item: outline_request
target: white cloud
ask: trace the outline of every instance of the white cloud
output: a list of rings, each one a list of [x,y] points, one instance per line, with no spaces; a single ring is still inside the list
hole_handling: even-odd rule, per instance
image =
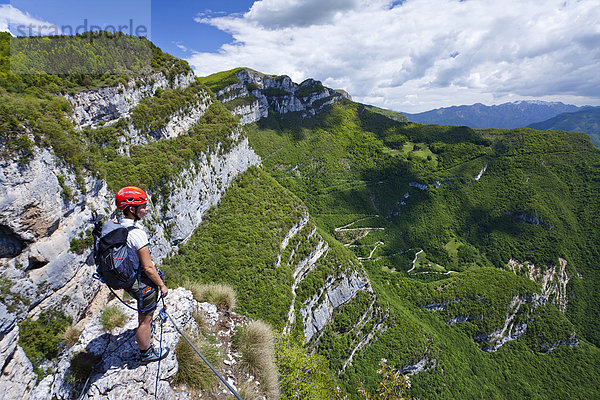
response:
[[[595,0],[546,0],[462,1],[454,0],[408,0],[398,5],[387,0],[327,1],[263,0],[255,3],[247,14],[201,18],[199,22],[210,24],[232,35],[235,40],[221,47],[218,53],[195,53],[189,60],[200,76],[239,66],[247,66],[266,73],[287,74],[298,82],[309,77],[322,80],[326,85],[347,90],[356,100],[398,110],[415,112],[453,104],[494,103],[519,99],[537,98],[577,103],[600,104],[600,7]]]
[[[172,43],[181,50],[185,52],[187,52],[189,49],[184,45],[180,42],[174,42]]]
[[[32,35],[54,35],[63,33],[55,24],[32,17],[29,13],[25,13],[9,4],[2,4],[0,7],[0,31],[8,31],[17,36]]]
[[[307,26],[329,22],[331,18],[339,12],[355,8],[358,4],[358,0],[330,0],[326,1],[320,0],[263,0],[256,1],[245,16],[247,20],[254,21],[267,28],[279,28],[287,26]]]

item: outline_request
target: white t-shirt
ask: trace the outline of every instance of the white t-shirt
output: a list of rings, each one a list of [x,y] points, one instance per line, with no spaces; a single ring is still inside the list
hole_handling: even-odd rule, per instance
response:
[[[126,227],[134,226],[137,228],[130,231],[128,235],[128,245],[132,248],[137,251],[147,245],[148,245],[148,237],[146,233],[143,229],[143,225],[137,221],[131,220],[133,219],[124,218],[118,222],[121,226]]]
[[[137,251],[147,245],[148,245],[148,238],[147,233],[142,229],[143,225],[131,219],[123,218],[119,222],[109,221],[104,225],[102,232],[102,236],[106,235],[109,232],[119,227],[127,227],[134,226],[137,228],[130,231],[129,230],[127,243],[131,251],[129,251],[129,259],[133,261],[135,265],[141,265]]]

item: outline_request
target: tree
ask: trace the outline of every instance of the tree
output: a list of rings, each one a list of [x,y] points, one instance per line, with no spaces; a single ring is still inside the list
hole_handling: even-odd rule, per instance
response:
[[[357,390],[365,400],[373,400],[377,399],[390,400],[409,400],[414,399],[406,396],[406,390],[411,387],[410,378],[406,375],[402,374],[399,370],[389,366],[386,359],[381,359],[380,364],[381,368],[376,371],[381,376],[381,380],[378,382],[377,395],[373,395],[367,391],[362,382]]]

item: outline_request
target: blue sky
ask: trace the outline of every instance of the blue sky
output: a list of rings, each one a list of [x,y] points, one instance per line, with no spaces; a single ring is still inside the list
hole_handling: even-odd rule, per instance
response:
[[[199,76],[245,65],[268,74],[287,74],[296,82],[309,78],[320,80],[327,86],[346,90],[355,100],[399,111],[417,112],[445,106],[476,103],[493,104],[519,100],[562,101],[566,103],[600,105],[600,2],[596,0],[402,0],[235,0],[161,1],[143,0],[67,1],[15,0],[10,3],[0,2],[0,29],[15,32],[15,23],[77,27],[87,22],[100,26],[127,24],[131,18],[134,26],[148,27],[151,40],[165,51],[188,61]],[[7,17],[14,23],[9,27]]]
[[[73,30],[87,22],[88,27],[94,24],[100,27],[129,25],[130,18],[134,21],[134,28],[140,25],[148,26],[149,37],[163,50],[178,57],[186,58],[186,53],[177,44],[196,51],[216,52],[222,44],[232,41],[232,36],[212,26],[193,21],[195,16],[205,14],[214,16],[221,15],[233,15],[248,11],[253,2],[233,0],[220,1],[216,0],[188,1],[180,0],[165,1],[135,0],[120,1],[112,0],[95,1],[85,0],[64,0],[59,2],[44,0],[15,0],[11,1],[1,0],[0,4],[9,4],[36,19],[49,22],[60,27],[71,26]],[[13,28],[13,33],[20,34]],[[130,29],[126,28],[128,34]]]
[[[253,1],[229,0],[210,0],[194,1],[174,0],[170,2],[160,1],[152,1],[152,40],[165,51],[175,56],[184,58],[190,55],[188,51],[211,52],[217,52],[221,45],[232,41],[232,36],[213,26],[198,23],[194,19],[198,14],[221,15],[240,14],[249,11]],[[176,43],[189,49],[187,52],[176,46]]]

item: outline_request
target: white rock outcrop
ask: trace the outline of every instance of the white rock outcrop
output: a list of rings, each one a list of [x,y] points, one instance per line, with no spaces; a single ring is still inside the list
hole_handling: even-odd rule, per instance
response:
[[[28,398],[28,392],[33,389],[37,379],[36,375],[33,371],[33,367],[31,363],[20,346],[17,346],[14,352],[11,356],[11,362],[7,364],[2,370],[2,375],[0,375],[0,387],[2,391],[1,397],[6,400],[13,399],[21,399]]]
[[[547,302],[548,301],[557,306],[562,313],[566,313],[568,305],[568,297],[567,286],[571,278],[566,270],[568,262],[564,259],[559,257],[559,265],[554,265],[548,266],[545,270],[527,261],[523,263],[511,258],[507,264],[508,269],[518,275],[524,276],[537,283],[541,286],[541,294]]]
[[[302,305],[301,311],[304,327],[304,334],[308,343],[315,335],[321,332],[334,315],[334,310],[344,304],[350,301],[359,291],[364,290],[372,291],[368,278],[360,275],[356,272],[346,275],[342,275],[336,278],[329,279],[321,290]]]
[[[239,115],[241,125],[251,123],[267,117],[270,109],[280,114],[295,112],[301,113],[302,117],[309,117],[314,115],[325,107],[338,101],[351,98],[346,92],[338,91],[322,86],[320,82],[309,78],[300,84],[296,84],[287,76],[268,76],[249,70],[243,69],[235,74],[239,82],[228,86],[215,93],[217,97],[223,104],[241,98],[255,99],[251,103],[235,107],[232,111],[234,115]]]
[[[130,80],[127,85],[121,84],[115,87],[107,87],[79,92],[72,96],[66,96],[72,105],[73,113],[73,121],[80,126],[87,126],[94,125],[102,121],[106,122],[128,116],[130,111],[138,104],[142,98],[154,95],[157,90],[169,87],[176,88],[184,88],[190,85],[195,79],[192,72],[176,76],[171,84],[163,72],[157,72],[144,77]]]
[[[150,135],[156,138],[166,138],[168,139],[175,138],[186,132],[194,125],[198,122],[208,108],[213,103],[208,93],[203,91],[196,98],[193,104],[190,105],[187,109],[179,111],[170,116],[169,121],[166,126],[150,133]]]

